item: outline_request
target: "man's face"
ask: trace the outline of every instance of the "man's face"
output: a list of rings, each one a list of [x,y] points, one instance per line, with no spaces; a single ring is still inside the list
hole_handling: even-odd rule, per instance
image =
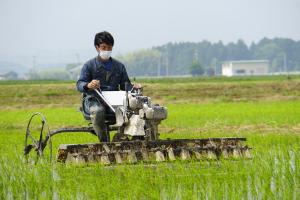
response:
[[[113,46],[109,45],[105,43],[102,43],[98,46],[96,46],[96,49],[98,52],[103,51],[112,51]]]

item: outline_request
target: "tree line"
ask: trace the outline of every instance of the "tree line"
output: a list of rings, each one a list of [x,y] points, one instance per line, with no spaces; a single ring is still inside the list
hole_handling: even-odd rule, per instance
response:
[[[127,71],[130,77],[139,76],[170,76],[193,75],[220,75],[222,62],[233,60],[259,60],[264,59],[269,60],[269,73],[289,71],[287,72],[300,71],[300,41],[296,41],[291,39],[281,38],[272,39],[264,38],[256,43],[252,42],[249,46],[242,40],[225,44],[221,41],[214,43],[207,41],[197,42],[199,43],[191,42],[169,43],[164,45],[153,47],[149,49],[144,49],[129,53],[117,56],[117,58],[126,65]],[[78,63],[72,63],[62,68],[43,70],[31,69],[26,75],[28,79],[49,79],[72,80],[76,80],[79,76],[81,65]],[[12,77],[13,73],[8,73],[9,77]],[[3,76],[2,79],[12,79]]]
[[[265,59],[270,61],[269,72],[300,71],[300,41],[296,41],[291,39],[281,38],[267,39],[269,38],[264,38],[256,43],[252,42],[249,46],[241,39],[236,42],[232,42],[225,44],[221,41],[214,43],[208,41],[204,41],[196,43],[192,42],[168,43],[164,45],[151,48],[152,49],[141,50],[123,55],[118,56],[118,59],[125,63],[129,75],[134,76],[149,76],[184,75],[197,73],[210,75],[221,74],[221,68],[222,62],[232,60],[258,60]]]

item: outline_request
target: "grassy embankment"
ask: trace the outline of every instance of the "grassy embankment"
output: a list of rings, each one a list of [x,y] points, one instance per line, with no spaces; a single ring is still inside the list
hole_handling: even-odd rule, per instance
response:
[[[300,134],[300,78],[296,76],[289,80],[284,77],[274,77],[199,79],[195,78],[179,79],[140,80],[145,86],[145,94],[149,94],[153,99],[162,104],[167,105],[169,112],[169,118],[163,122],[160,128],[162,138],[194,138],[236,136],[241,137],[247,137],[249,146],[253,147],[253,160],[222,160],[218,162],[213,161],[161,163],[155,166],[133,165],[110,167],[105,167],[97,165],[83,166],[66,166],[55,163],[51,164],[46,161],[37,165],[25,165],[22,153],[26,124],[32,112],[40,111],[45,114],[51,129],[66,126],[75,126],[87,124],[77,110],[80,100],[80,95],[74,89],[74,84],[70,82],[0,82],[0,199],[57,199],[159,199],[198,199],[208,198],[213,199],[239,199],[243,198],[268,199],[297,199],[300,195]],[[66,134],[53,137],[54,150],[61,143],[73,143],[96,142],[96,138],[86,134]]]

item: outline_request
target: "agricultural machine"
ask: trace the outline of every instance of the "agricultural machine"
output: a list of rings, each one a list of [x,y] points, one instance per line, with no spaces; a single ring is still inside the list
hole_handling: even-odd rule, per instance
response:
[[[110,111],[106,117],[107,135],[111,131],[117,131],[111,141],[85,144],[60,144],[56,158],[58,162],[67,163],[88,163],[99,162],[105,165],[115,164],[145,162],[153,162],[183,160],[209,160],[223,158],[251,158],[249,146],[243,144],[246,138],[216,138],[194,139],[169,139],[163,140],[159,139],[158,124],[167,118],[167,108],[153,103],[150,97],[143,95],[141,89],[130,91],[106,91],[94,90],[100,101],[107,106]],[[73,128],[62,128],[54,130],[50,130],[45,117],[40,113],[34,113],[29,120],[26,131],[24,154],[28,157],[31,152],[38,160],[48,144],[50,151],[50,155],[52,155],[52,147],[51,138],[60,133],[74,132],[81,133],[85,132],[97,136],[92,126]],[[41,118],[41,124],[39,128],[39,136],[37,137],[32,134],[32,120],[37,117]],[[86,119],[88,118],[82,107],[80,107]]]

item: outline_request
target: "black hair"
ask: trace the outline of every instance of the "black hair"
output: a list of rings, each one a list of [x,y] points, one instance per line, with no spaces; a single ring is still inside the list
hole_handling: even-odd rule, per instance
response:
[[[112,46],[114,45],[114,39],[112,35],[108,32],[106,31],[102,31],[104,32],[100,32],[95,35],[94,44],[95,47],[101,45],[99,44],[105,43]]]

